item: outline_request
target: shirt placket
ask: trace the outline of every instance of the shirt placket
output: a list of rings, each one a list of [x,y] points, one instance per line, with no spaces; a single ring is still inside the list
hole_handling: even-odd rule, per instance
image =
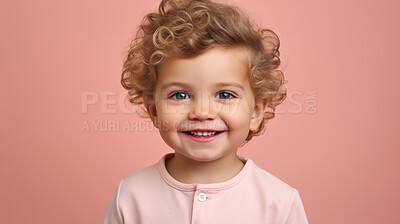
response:
[[[194,194],[193,202],[192,219],[191,224],[212,224],[213,208],[216,193],[211,192],[197,188]]]

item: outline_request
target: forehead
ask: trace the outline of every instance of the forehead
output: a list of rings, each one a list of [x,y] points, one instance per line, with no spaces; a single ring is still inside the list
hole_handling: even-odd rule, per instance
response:
[[[214,83],[227,82],[236,82],[242,85],[249,85],[249,50],[243,47],[233,47],[229,48],[215,47],[199,55],[189,58],[182,58],[172,57],[163,59],[163,62],[158,65],[157,70],[158,81],[157,82],[157,88],[170,82],[188,82],[195,83],[197,87],[204,85],[209,85]]]

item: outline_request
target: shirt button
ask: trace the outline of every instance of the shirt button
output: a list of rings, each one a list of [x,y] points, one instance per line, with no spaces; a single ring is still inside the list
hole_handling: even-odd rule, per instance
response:
[[[205,201],[206,199],[206,194],[204,193],[200,193],[198,196],[199,201]]]

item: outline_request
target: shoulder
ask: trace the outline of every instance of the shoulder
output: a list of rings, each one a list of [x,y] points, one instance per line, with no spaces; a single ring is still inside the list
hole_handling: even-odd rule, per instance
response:
[[[252,181],[254,181],[257,185],[257,183],[262,184],[272,190],[283,191],[289,191],[291,192],[294,188],[279,178],[267,171],[260,167],[254,163],[253,170],[253,176]]]
[[[248,180],[248,186],[253,189],[249,192],[254,192],[257,196],[260,204],[267,208],[273,208],[270,212],[271,215],[273,213],[278,214],[280,222],[278,223],[294,223],[299,224],[308,223],[300,196],[299,191],[272,174],[254,164],[252,174]]]
[[[121,193],[129,193],[129,194],[133,192],[141,192],[145,191],[151,186],[157,185],[160,181],[160,177],[156,164],[149,166],[141,169],[131,174],[120,181],[120,189]]]
[[[294,188],[279,178],[267,171],[258,166],[253,162],[253,166],[252,173],[250,176],[248,186],[250,187],[264,198],[271,202],[277,203],[281,203],[285,204],[291,201],[299,192]]]

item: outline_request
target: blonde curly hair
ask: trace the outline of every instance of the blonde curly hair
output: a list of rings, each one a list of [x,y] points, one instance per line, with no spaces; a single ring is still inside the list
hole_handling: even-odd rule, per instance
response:
[[[130,45],[127,57],[124,62],[121,78],[121,84],[128,92],[131,103],[138,105],[148,114],[149,106],[146,100],[146,94],[154,92],[157,81],[157,65],[166,57],[175,57],[186,58],[198,55],[216,46],[231,47],[241,46],[249,50],[249,66],[250,84],[256,100],[268,100],[268,107],[263,120],[256,131],[249,131],[246,142],[254,136],[262,134],[266,120],[274,118],[276,106],[282,103],[286,97],[285,80],[282,71],[278,70],[280,63],[279,52],[280,42],[278,37],[272,30],[255,27],[241,10],[233,6],[206,0],[162,0],[157,13],[150,13],[145,16],[136,34]]]

